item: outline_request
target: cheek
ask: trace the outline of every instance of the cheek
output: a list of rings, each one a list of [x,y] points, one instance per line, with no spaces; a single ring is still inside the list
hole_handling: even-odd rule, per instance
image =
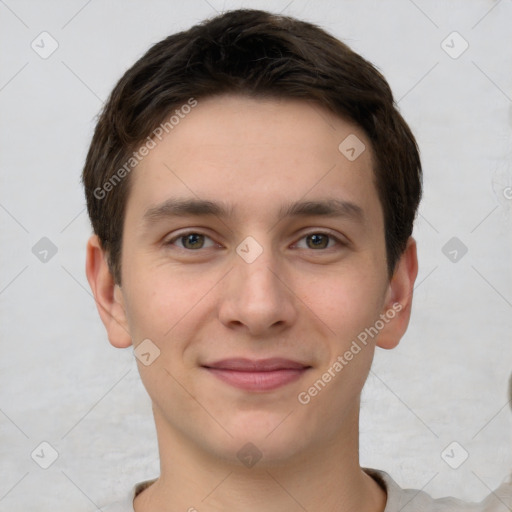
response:
[[[162,263],[148,262],[141,257],[138,261],[134,260],[126,266],[126,296],[130,298],[127,304],[127,313],[131,331],[139,338],[149,338],[163,344],[176,337],[177,333],[183,331],[193,318],[197,326],[198,316],[204,308],[210,292],[214,287],[217,281],[216,276],[208,276],[203,272],[187,273],[175,268],[167,262]],[[171,345],[176,348],[176,341]]]
[[[312,282],[310,278],[300,281],[298,294],[311,313],[316,316],[328,326],[336,335],[337,339],[346,339],[372,323],[379,314],[383,303],[384,293],[386,286],[381,276],[371,266],[367,266],[365,271],[358,271],[354,269],[344,269],[333,275],[325,276]]]

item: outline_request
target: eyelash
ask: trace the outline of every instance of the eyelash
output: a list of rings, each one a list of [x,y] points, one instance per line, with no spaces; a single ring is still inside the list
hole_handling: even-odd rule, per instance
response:
[[[337,246],[344,247],[348,245],[348,244],[330,232],[325,230],[323,231],[312,231],[304,234],[300,237],[298,241],[300,241],[312,235],[321,235],[329,237],[329,241],[334,240]],[[176,241],[186,237],[193,234],[203,236],[213,241],[213,239],[200,231],[196,231],[192,230],[190,231],[182,232],[164,243],[165,246],[173,246]],[[203,247],[199,249],[188,249],[184,247],[178,247],[178,248],[184,251],[191,252],[198,252],[204,249]],[[325,251],[329,249],[333,249],[335,246],[328,247],[324,248],[317,249],[305,248],[313,251]],[[293,244],[296,245],[297,241]],[[205,248],[208,249],[209,247]]]

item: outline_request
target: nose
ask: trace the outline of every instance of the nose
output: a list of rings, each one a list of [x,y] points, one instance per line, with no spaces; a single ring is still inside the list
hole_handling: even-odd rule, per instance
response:
[[[281,332],[291,326],[297,318],[296,298],[281,264],[278,258],[270,250],[265,250],[254,261],[248,262],[238,255],[234,255],[234,268],[228,275],[224,285],[222,301],[219,311],[219,319],[226,327],[244,332],[255,337],[271,336]]]

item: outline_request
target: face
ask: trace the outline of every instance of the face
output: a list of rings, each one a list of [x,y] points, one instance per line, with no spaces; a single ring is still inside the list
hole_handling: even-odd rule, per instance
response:
[[[371,145],[361,129],[308,102],[289,100],[256,100],[232,95],[199,100],[197,106],[149,152],[130,177],[132,185],[126,208],[122,254],[122,286],[114,289],[118,320],[131,336],[109,332],[111,342],[118,346],[141,344],[148,365],[138,362],[141,378],[153,402],[158,429],[224,459],[232,459],[248,441],[256,445],[268,461],[279,462],[335,441],[351,426],[359,407],[359,396],[371,364],[376,343],[395,345],[405,327],[395,303],[410,290],[410,283],[388,279],[383,216],[373,179]],[[338,147],[349,136],[356,136],[366,149],[355,159],[347,157]],[[364,330],[373,327],[380,334],[371,336]]]

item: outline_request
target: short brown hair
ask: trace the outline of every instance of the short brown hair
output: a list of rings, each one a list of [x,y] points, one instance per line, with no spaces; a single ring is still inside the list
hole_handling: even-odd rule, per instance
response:
[[[114,88],[100,115],[87,156],[82,177],[92,226],[108,256],[109,266],[116,283],[121,284],[120,261],[125,210],[131,182],[126,172],[120,173],[137,148],[145,141],[173,110],[195,98],[234,93],[257,98],[271,97],[303,99],[314,102],[362,127],[371,142],[376,161],[374,167],[375,182],[383,210],[388,269],[391,276],[410,235],[421,195],[422,170],[416,141],[408,126],[396,108],[390,87],[377,69],[345,44],[311,23],[258,10],[242,9],[224,13],[164,39],[153,46],[127,71]]]

